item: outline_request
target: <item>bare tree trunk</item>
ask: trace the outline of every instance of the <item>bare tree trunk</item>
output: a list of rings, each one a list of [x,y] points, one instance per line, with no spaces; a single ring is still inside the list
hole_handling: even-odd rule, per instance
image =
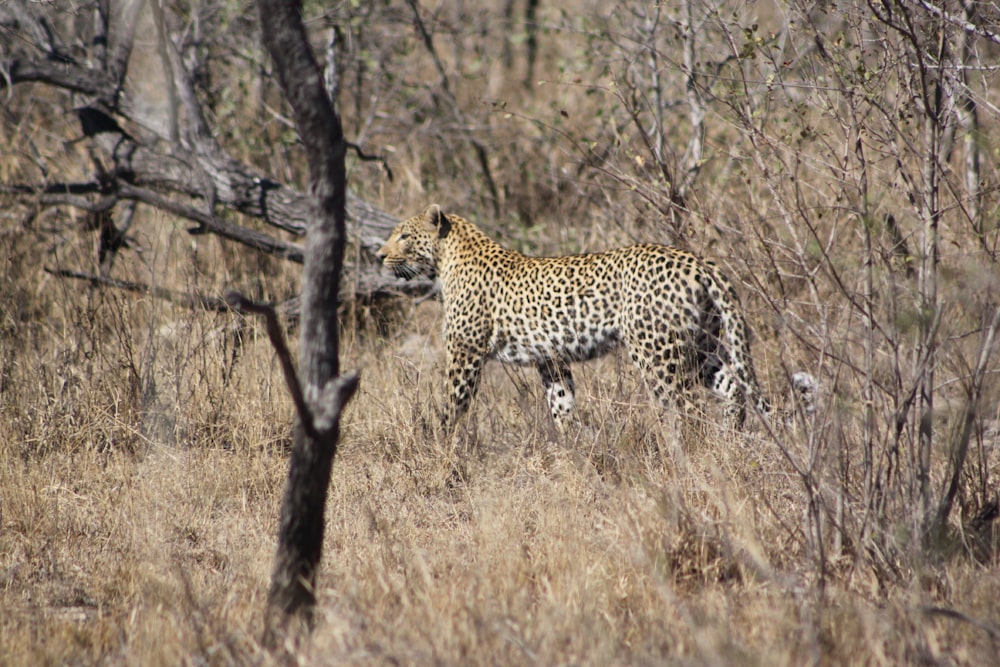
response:
[[[984,379],[988,370],[988,365],[997,331],[1000,326],[1000,305],[994,309],[990,323],[983,338],[976,364],[967,391],[966,409],[962,428],[952,446],[950,454],[948,481],[936,510],[931,527],[931,539],[942,540],[957,495],[968,452],[969,443],[973,433],[976,419],[980,416],[980,404],[982,399]]]
[[[537,56],[538,46],[538,32],[537,11],[541,0],[527,0],[525,8],[525,30],[527,35],[525,44],[527,65],[524,83],[525,87],[529,88],[534,85],[534,73]]]
[[[918,379],[918,399],[916,416],[918,420],[917,476],[924,528],[927,529],[932,507],[930,476],[934,412],[934,385],[937,343],[935,322],[939,317],[937,274],[939,262],[938,230],[941,213],[939,202],[944,143],[945,95],[944,73],[925,70],[923,83],[924,123],[923,183],[920,210],[922,229],[920,240],[920,264],[918,274],[918,290],[920,325],[920,336],[915,352],[916,359],[923,360],[921,373]],[[938,51],[938,62],[942,64],[946,57],[944,36]]]
[[[859,171],[858,187],[859,215],[862,226],[864,249],[862,281],[862,295],[864,331],[863,340],[864,359],[861,394],[863,406],[863,416],[862,431],[863,435],[862,472],[866,509],[876,506],[876,479],[874,474],[875,462],[874,450],[875,436],[874,384],[876,336],[874,278],[875,251],[873,246],[872,231],[873,222],[869,205],[868,178],[868,166],[864,148],[862,125],[857,116],[856,102],[852,96],[850,100],[852,138],[855,142],[854,151]],[[838,510],[843,511],[843,504],[849,491],[849,481],[845,475],[840,492]],[[870,531],[870,526],[866,521],[864,532]],[[863,541],[867,541],[867,534],[863,534]]]
[[[958,122],[964,131],[965,139],[965,183],[967,199],[966,204],[968,218],[983,250],[993,256],[986,241],[985,219],[982,213],[981,162],[980,145],[981,141],[978,108],[975,100],[969,88],[969,68],[979,66],[978,52],[970,47],[970,37],[964,30],[958,34],[959,44],[957,48],[960,67],[959,78],[961,89],[958,104]],[[969,0],[963,0],[963,9],[965,20],[970,23],[974,20],[976,11],[975,4]]]
[[[698,30],[696,25],[692,0],[685,0],[683,10],[684,16],[683,21],[685,38],[683,46],[683,59],[685,74],[685,85],[691,124],[691,135],[689,140],[681,182],[678,188],[679,197],[685,201],[689,196],[702,165],[704,147],[706,106],[698,75],[698,63],[695,45],[695,41]]]
[[[265,644],[274,647],[280,637],[299,621],[306,630],[311,626],[317,574],[322,552],[325,506],[333,461],[338,443],[341,410],[357,387],[357,376],[340,377],[337,307],[346,238],[345,217],[346,191],[344,157],[346,147],[341,125],[324,85],[324,78],[309,46],[301,17],[301,2],[294,0],[262,0],[258,3],[264,42],[274,61],[282,89],[292,107],[297,128],[305,146],[309,168],[313,214],[307,230],[302,291],[299,376],[298,415],[288,477],[282,503],[277,551],[268,599]]]

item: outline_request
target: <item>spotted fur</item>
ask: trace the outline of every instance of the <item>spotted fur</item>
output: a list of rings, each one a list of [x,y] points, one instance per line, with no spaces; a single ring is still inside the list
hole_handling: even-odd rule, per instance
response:
[[[726,400],[726,414],[735,427],[743,426],[748,402],[766,414],[771,410],[759,387],[750,353],[748,330],[733,287],[716,266],[688,252],[662,245],[644,244],[599,253],[550,258],[528,257],[495,243],[470,222],[432,205],[422,214],[400,222],[379,252],[385,266],[404,279],[422,275],[439,279],[444,312],[444,326],[452,421],[465,412],[476,390],[485,359],[538,367],[552,417],[561,427],[575,409],[574,387],[569,363],[592,359],[624,345],[653,394],[666,405],[675,403],[688,410],[687,389],[699,382]]]

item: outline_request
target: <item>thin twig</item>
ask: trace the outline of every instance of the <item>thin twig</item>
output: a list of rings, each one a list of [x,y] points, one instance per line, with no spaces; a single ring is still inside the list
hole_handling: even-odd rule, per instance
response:
[[[381,155],[373,155],[367,154],[362,151],[361,147],[354,143],[350,142],[345,142],[346,147],[354,150],[358,158],[363,161],[379,161],[386,173],[387,178],[391,183],[393,180],[393,173],[389,166],[386,158]]]
[[[992,624],[974,618],[951,608],[925,605],[917,607],[917,610],[928,616],[939,616],[964,622],[984,631],[993,639],[1000,639],[1000,628]]]
[[[227,304],[235,310],[264,316],[268,336],[281,364],[287,387],[292,397],[302,427],[307,435],[313,439],[317,436],[314,425],[312,413],[308,408],[301,385],[276,312],[272,305],[256,302],[243,296],[240,292],[234,290],[227,292],[225,299]]]
[[[346,148],[354,150],[358,158],[362,161],[377,161],[381,163],[389,180],[393,182],[393,172],[389,166],[386,158],[382,155],[374,155],[365,153],[361,147],[357,144],[349,141],[344,142]],[[275,120],[281,124],[293,130],[298,130],[292,120],[278,111],[265,104],[264,108],[271,116]],[[301,138],[299,142],[301,145]]]
[[[201,294],[189,294],[134,281],[130,281],[65,269],[56,269],[45,267],[44,271],[51,275],[63,278],[70,278],[87,281],[95,286],[110,287],[130,292],[149,295],[169,302],[187,307],[219,312],[229,311],[230,307],[224,300]]]
[[[440,78],[440,87],[446,99],[445,101],[459,123],[464,126],[468,125],[460,105],[451,88],[447,73],[433,43],[433,38],[420,15],[419,6],[416,0],[407,0],[407,4],[411,10],[416,27],[428,52],[434,63]],[[499,216],[500,210],[500,201],[499,192],[492,174],[485,146],[472,135],[471,131],[467,131],[468,140],[475,152],[492,200],[492,204],[495,216]]]
[[[989,29],[966,20],[962,17],[951,14],[925,0],[909,0],[932,15],[956,26],[968,34],[974,34],[984,38],[996,44],[1000,44],[1000,34]]]
[[[52,194],[88,194],[102,192],[105,187],[95,181],[85,182],[67,182],[31,184],[16,183],[6,184],[0,184],[0,194],[29,195]]]

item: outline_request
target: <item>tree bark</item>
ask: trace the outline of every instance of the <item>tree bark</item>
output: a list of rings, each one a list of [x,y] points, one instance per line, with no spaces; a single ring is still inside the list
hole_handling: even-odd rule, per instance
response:
[[[272,57],[284,93],[293,109],[295,122],[306,150],[310,179],[309,223],[306,236],[301,312],[298,391],[293,390],[299,408],[289,472],[282,503],[277,550],[267,605],[265,644],[273,648],[297,620],[306,630],[311,626],[324,531],[324,514],[333,461],[337,448],[341,410],[357,387],[357,376],[340,377],[337,302],[346,241],[345,211],[346,207],[345,143],[340,121],[324,86],[322,73],[309,46],[301,17],[301,3],[294,0],[262,0],[258,3],[264,42]]]

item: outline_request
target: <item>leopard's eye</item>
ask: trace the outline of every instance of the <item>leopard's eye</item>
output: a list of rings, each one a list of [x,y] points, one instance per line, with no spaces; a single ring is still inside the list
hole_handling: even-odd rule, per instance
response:
[[[408,239],[410,235],[407,233],[403,233],[399,236],[399,240],[402,241]]]

